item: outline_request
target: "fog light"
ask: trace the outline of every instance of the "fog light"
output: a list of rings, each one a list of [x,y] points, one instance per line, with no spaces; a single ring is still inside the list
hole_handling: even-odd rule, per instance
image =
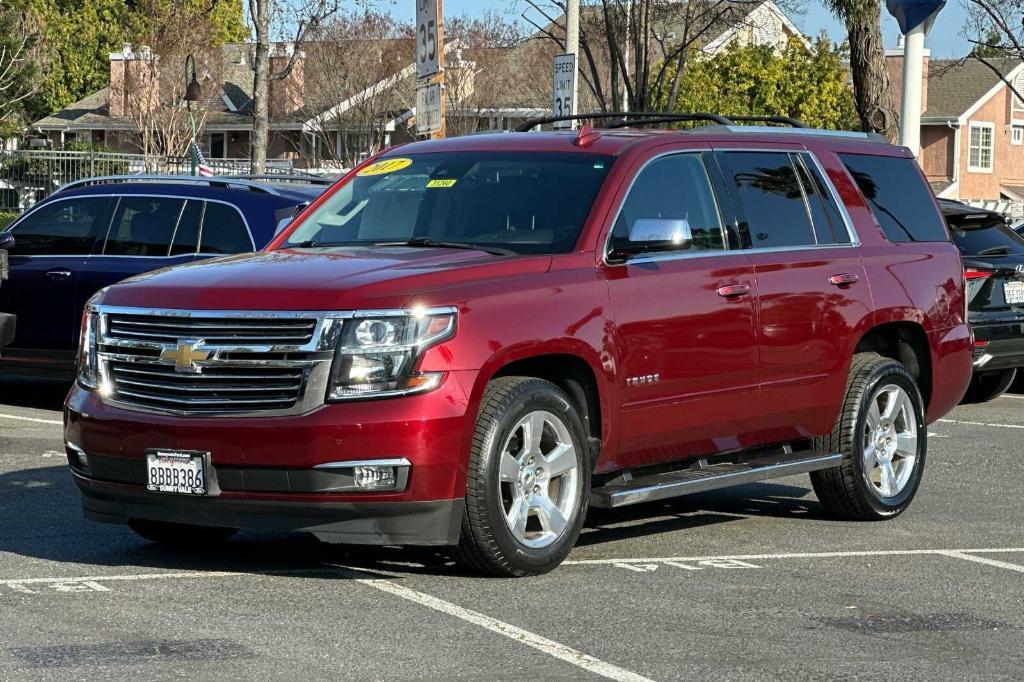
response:
[[[87,470],[89,469],[89,464],[87,455],[83,450],[73,443],[66,442],[66,449],[68,452],[72,465],[76,464],[79,468]]]
[[[374,465],[372,466],[358,466],[354,467],[354,481],[357,487],[370,490],[395,489],[397,481],[396,468],[392,466],[384,466]]]

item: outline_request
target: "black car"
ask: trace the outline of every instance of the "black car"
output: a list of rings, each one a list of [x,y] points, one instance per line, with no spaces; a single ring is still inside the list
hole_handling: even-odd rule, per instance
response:
[[[985,402],[999,396],[1012,385],[1019,368],[1024,367],[1024,238],[1009,227],[1003,214],[948,200],[939,200],[954,239],[964,258],[967,287],[969,320],[975,332],[975,346],[974,377],[963,402]]]
[[[13,341],[16,329],[15,324],[17,319],[14,315],[6,313],[0,313],[0,349]],[[7,252],[2,248],[6,245],[3,239],[0,239],[0,287],[7,278],[9,273],[8,266],[8,257]]]

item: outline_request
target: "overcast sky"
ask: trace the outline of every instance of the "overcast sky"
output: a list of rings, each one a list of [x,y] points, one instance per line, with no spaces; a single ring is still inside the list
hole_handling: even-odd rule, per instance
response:
[[[941,12],[926,45],[931,48],[933,58],[961,57],[970,51],[970,46],[960,34],[964,24],[966,13],[957,0],[952,0]],[[807,34],[813,36],[825,30],[833,40],[840,41],[845,39],[845,30],[817,0],[809,0],[806,11],[803,15],[790,17]],[[510,18],[518,18],[525,4],[520,0],[444,0],[444,13],[448,15],[467,14],[479,14],[489,9],[509,14]],[[886,48],[895,47],[898,30],[896,22],[884,11],[883,28]],[[393,14],[412,20],[415,10],[414,0],[394,0]]]

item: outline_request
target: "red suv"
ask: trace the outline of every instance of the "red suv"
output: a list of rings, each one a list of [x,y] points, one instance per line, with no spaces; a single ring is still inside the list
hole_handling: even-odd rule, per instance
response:
[[[458,557],[482,572],[516,577],[549,571],[570,553],[589,507],[611,508],[808,471],[822,506],[842,519],[883,519],[902,513],[918,490],[926,455],[927,425],[959,403],[972,373],[972,335],[965,321],[965,271],[934,199],[910,153],[859,134],[736,124],[720,115],[697,114],[711,124],[685,131],[629,127],[630,114],[601,129],[485,135],[410,144],[369,160],[309,207],[267,250],[145,274],[98,293],[83,318],[78,380],[67,401],[65,435],[69,462],[90,519],[127,524],[148,539],[191,546],[225,538],[239,528],[307,531],[335,542],[400,545],[455,545]]]

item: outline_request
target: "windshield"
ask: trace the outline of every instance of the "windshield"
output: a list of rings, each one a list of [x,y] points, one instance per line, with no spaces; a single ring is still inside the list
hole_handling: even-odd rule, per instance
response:
[[[489,248],[497,253],[536,254],[564,253],[573,249],[599,189],[612,163],[611,157],[577,153],[477,152],[449,152],[388,157],[366,167],[337,190],[291,234],[282,248],[411,243],[415,246],[431,246],[433,242]]]
[[[964,255],[993,255],[1010,254],[1017,255],[1024,254],[1024,239],[1008,228],[1002,225],[997,225],[976,229],[963,230],[951,224],[951,230],[954,241]]]

